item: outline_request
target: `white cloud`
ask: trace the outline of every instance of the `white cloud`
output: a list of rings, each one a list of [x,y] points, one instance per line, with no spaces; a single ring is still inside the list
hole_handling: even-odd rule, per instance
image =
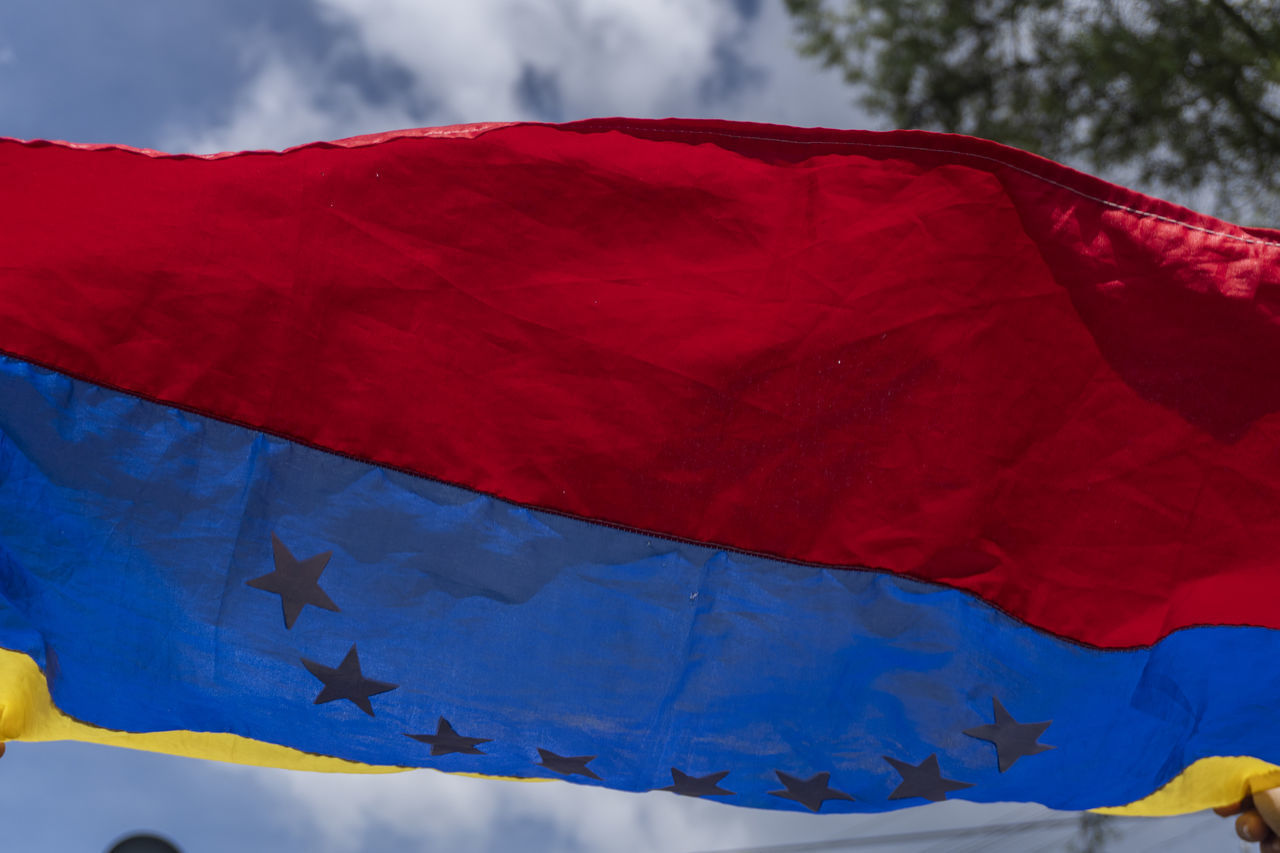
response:
[[[519,82],[529,69],[554,76],[565,112],[571,116],[606,114],[655,115],[686,110],[695,84],[713,70],[715,46],[738,22],[728,4],[659,0],[474,0],[467,2],[424,3],[419,0],[319,0],[334,20],[350,26],[370,55],[389,60],[410,71],[424,95],[439,103],[438,116],[444,123],[535,118],[517,96]]]
[[[835,128],[888,129],[884,121],[871,116],[854,102],[856,94],[845,82],[839,71],[821,68],[816,61],[797,52],[791,21],[780,0],[764,0],[759,16],[742,34],[737,46],[744,59],[765,71],[757,86],[740,89],[715,107],[715,117],[801,126],[821,126]]]
[[[310,827],[316,836],[307,842],[321,845],[319,853],[343,853],[365,849],[378,831],[413,840],[417,847],[403,847],[407,852],[446,849],[510,849],[514,827],[523,827],[526,849],[588,850],[603,853],[645,853],[652,850],[699,851],[848,836],[880,824],[893,816],[823,816],[750,810],[662,793],[634,794],[555,781],[523,783],[458,776],[426,771],[379,776],[317,774],[229,767],[225,770],[286,801],[287,808],[272,810],[297,825]]]
[[[756,18],[746,22],[729,3],[690,3],[685,0],[470,0],[464,3],[415,0],[316,0],[325,20],[346,35],[319,58],[283,53],[264,36],[245,57],[255,71],[226,119],[204,127],[172,129],[163,143],[167,149],[200,152],[286,146],[402,127],[487,121],[569,119],[608,115],[719,117],[806,125],[867,126],[867,117],[851,106],[851,95],[836,73],[825,72],[793,50],[790,22],[780,3],[765,2]],[[400,69],[401,85],[375,102],[348,76],[354,56],[371,66]],[[708,82],[724,78],[724,50],[729,49],[754,72],[708,94]]]
[[[425,853],[437,850],[501,851],[510,850],[607,853],[648,853],[652,851],[716,851],[852,839],[867,843],[870,838],[938,830],[987,829],[988,835],[918,840],[921,850],[962,846],[966,849],[1063,849],[1076,830],[1072,815],[1029,804],[950,801],[879,814],[825,814],[749,809],[662,793],[634,794],[556,781],[527,783],[459,776],[426,771],[380,776],[318,774],[207,764],[236,785],[257,787],[265,801],[262,811],[293,829],[293,845],[323,853],[351,853],[371,849],[390,835],[402,853]],[[1164,821],[1144,820],[1119,823],[1116,845],[1191,851],[1230,835],[1229,827],[1207,812]],[[1033,822],[1066,820],[1066,825],[1036,828]],[[894,851],[903,845],[890,842],[867,849]]]
[[[164,148],[173,152],[208,153],[231,150],[280,149],[312,141],[338,138],[415,125],[415,119],[407,108],[397,105],[375,105],[367,101],[353,85],[336,80],[302,63],[287,61],[283,56],[267,53],[258,63],[258,71],[246,89],[239,94],[231,114],[226,121],[208,127],[172,128],[165,135]]]
[[[406,126],[543,118],[520,96],[522,80],[539,79],[552,86],[566,118],[613,113],[646,116],[691,112],[698,82],[714,70],[716,45],[738,21],[726,5],[659,0],[471,0],[465,3],[409,0],[317,0],[327,19],[351,34],[325,57],[306,60],[284,54],[264,40],[246,54],[246,62],[257,70],[225,121],[201,128],[174,128],[163,141],[167,149],[202,153],[247,148],[273,148]],[[343,63],[355,51],[370,62],[399,68],[408,73],[409,85],[396,99],[380,106],[367,100],[358,86],[342,79]]]

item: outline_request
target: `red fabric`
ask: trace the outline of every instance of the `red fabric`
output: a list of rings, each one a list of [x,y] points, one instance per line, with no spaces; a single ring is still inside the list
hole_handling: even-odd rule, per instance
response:
[[[1280,329],[1280,233],[1227,225],[988,142],[933,134],[814,131],[719,122],[611,120],[560,126],[516,125],[308,146],[287,152],[200,158],[11,141],[0,144],[0,350],[71,374],[337,451],[546,508],[663,534],[815,563],[882,568],[969,590],[1038,627],[1097,646],[1143,645],[1187,624],[1280,624]]]

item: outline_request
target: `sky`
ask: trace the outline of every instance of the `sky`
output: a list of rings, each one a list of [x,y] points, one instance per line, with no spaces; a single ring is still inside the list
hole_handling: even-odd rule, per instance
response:
[[[0,6],[0,136],[124,144],[176,152],[270,149],[403,127],[521,119],[559,121],[604,115],[713,117],[810,126],[884,128],[860,109],[839,77],[796,55],[786,15],[773,0],[125,0],[8,0]],[[185,851],[365,850],[682,851],[733,850],[927,831],[1061,819],[1063,826],[985,836],[957,836],[895,844],[861,844],[856,850],[1061,850],[1074,831],[1075,816],[1024,805],[976,805],[952,802],[877,816],[805,814],[755,811],[658,793],[635,795],[554,782],[525,784],[419,772],[381,777],[286,773],[76,744],[12,744],[0,765],[0,820],[7,850],[102,851],[126,832],[148,830],[168,835]],[[1239,850],[1228,825],[1208,815],[1124,824],[1112,850]]]
[[[783,8],[771,0],[718,0],[706,3],[671,0],[470,0],[466,4],[431,0],[185,0],[181,3],[136,0],[101,5],[77,0],[11,0],[0,12],[0,112],[5,136],[126,144],[189,153],[285,146],[394,128],[519,119],[562,121],[601,115],[722,117],[805,125],[866,126],[868,121],[840,80],[796,55]]]

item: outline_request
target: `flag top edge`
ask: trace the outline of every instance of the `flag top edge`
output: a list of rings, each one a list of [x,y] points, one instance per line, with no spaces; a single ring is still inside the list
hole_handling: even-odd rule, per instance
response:
[[[979,137],[915,129],[881,130],[806,127],[716,119],[670,118],[630,118],[621,116],[593,118],[563,123],[529,122],[480,122],[434,127],[406,128],[301,144],[280,150],[257,149],[200,154],[162,151],[113,143],[78,143],[63,140],[0,138],[0,144],[15,144],[30,147],[59,147],[85,151],[120,151],[158,159],[224,160],[248,156],[285,156],[301,151],[331,148],[360,148],[413,139],[474,139],[494,131],[532,127],[580,133],[611,132],[692,144],[724,142],[845,147],[854,146],[887,155],[894,151],[956,156],[1014,170],[1105,207],[1241,242],[1280,248],[1280,227],[1245,226],[1118,184],[1029,151]]]

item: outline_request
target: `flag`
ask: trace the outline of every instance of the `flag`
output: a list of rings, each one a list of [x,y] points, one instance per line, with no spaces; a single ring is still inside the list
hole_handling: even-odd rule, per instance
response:
[[[28,740],[77,739],[253,764],[356,772],[418,768],[679,793],[748,807],[873,812],[952,797],[1159,815],[1223,804],[1280,779],[1280,735],[1271,724],[1280,678],[1267,663],[1280,648],[1280,231],[1234,226],[984,140],[916,132],[844,132],[709,121],[604,119],[562,125],[510,124],[399,132],[277,151],[183,157],[120,147],[0,141],[0,736]]]

